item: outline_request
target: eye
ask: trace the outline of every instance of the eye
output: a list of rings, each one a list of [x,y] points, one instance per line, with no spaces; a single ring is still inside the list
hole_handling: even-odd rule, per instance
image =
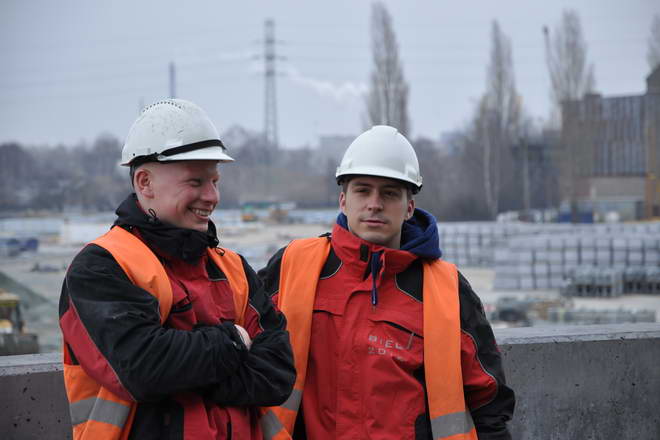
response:
[[[194,187],[198,187],[201,186],[201,180],[199,179],[193,179],[189,180],[190,185]]]

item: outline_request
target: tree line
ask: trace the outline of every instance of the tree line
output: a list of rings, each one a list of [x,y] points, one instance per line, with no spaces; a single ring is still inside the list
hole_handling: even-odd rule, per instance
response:
[[[105,133],[91,143],[72,146],[42,147],[27,146],[16,143],[0,143],[0,215],[18,215],[72,211],[85,212],[112,211],[131,190],[128,168],[120,166],[122,140]],[[265,146],[261,134],[233,126],[232,131],[241,130],[242,135],[232,139],[231,132],[221,135],[236,163],[220,165],[220,207],[237,208],[246,202],[261,201],[292,201],[302,208],[337,207],[339,189],[334,176],[340,157],[329,157],[320,149],[270,150]],[[423,190],[417,195],[417,205],[430,211],[442,220],[477,220],[490,218],[481,180],[481,162],[474,155],[478,148],[475,132],[456,132],[441,142],[423,137],[410,139],[418,154],[424,182]],[[522,192],[516,182],[521,176],[509,175],[502,186],[510,188],[500,205],[505,209],[522,209]],[[554,182],[546,182],[548,187],[555,186]],[[551,205],[556,200],[550,200],[545,203]]]

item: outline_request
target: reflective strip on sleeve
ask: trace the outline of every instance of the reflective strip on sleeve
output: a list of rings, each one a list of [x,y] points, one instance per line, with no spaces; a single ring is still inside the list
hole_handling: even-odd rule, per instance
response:
[[[299,409],[302,397],[302,391],[300,390],[294,389],[289,397],[281,406],[292,411],[297,412]]]
[[[264,440],[272,440],[283,428],[283,426],[273,411],[269,410],[262,416],[260,421],[263,434]]]
[[[130,407],[119,403],[107,400],[94,398],[89,398],[70,404],[70,409],[72,425],[76,425],[90,420],[107,423],[118,427],[123,428],[130,411]]]
[[[467,412],[458,412],[437,417],[431,420],[431,426],[434,439],[442,439],[454,435],[467,433],[475,427],[471,415]]]

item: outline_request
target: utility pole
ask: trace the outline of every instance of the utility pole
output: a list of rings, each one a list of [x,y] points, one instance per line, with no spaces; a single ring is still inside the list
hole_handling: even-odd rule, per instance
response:
[[[176,98],[176,69],[175,64],[172,60],[169,64],[169,97],[172,99]]]
[[[264,106],[264,139],[265,147],[269,150],[278,150],[278,133],[277,114],[276,91],[276,65],[274,20],[266,19],[264,25],[264,73],[265,87],[264,91],[265,95]]]

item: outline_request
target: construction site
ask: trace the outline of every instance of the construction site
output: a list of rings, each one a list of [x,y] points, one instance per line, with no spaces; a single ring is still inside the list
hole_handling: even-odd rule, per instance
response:
[[[238,252],[256,272],[281,248],[298,239],[329,233],[338,220],[337,200],[347,219],[346,229],[364,241],[406,252],[407,228],[437,223],[441,259],[456,265],[482,304],[459,276],[460,288],[454,289],[455,271],[439,282],[427,271],[428,260],[419,261],[423,299],[422,331],[409,334],[424,341],[420,368],[426,414],[413,420],[416,439],[429,423],[432,437],[454,437],[455,416],[464,410],[479,436],[497,436],[483,422],[507,388],[496,385],[501,377],[480,355],[502,362],[507,384],[515,392],[515,417],[509,423],[511,439],[660,439],[660,9],[653,3],[502,6],[483,3],[478,9],[430,4],[418,7],[385,1],[308,4],[288,2],[259,5],[207,3],[191,9],[174,3],[159,8],[123,2],[110,8],[4,6],[7,62],[0,96],[9,106],[0,121],[0,437],[11,439],[71,438],[81,426],[115,426],[123,429],[151,410],[172,431],[183,419],[187,434],[201,437],[186,416],[160,411],[174,401],[178,409],[179,390],[143,400],[124,380],[144,371],[158,380],[167,377],[187,394],[207,392],[196,383],[186,389],[181,383],[204,369],[182,361],[183,368],[170,376],[142,366],[144,357],[169,367],[188,354],[217,368],[229,358],[199,355],[188,341],[180,346],[162,345],[171,357],[149,356],[148,347],[162,346],[135,337],[136,357],[120,353],[130,339],[151,324],[150,336],[166,329],[212,331],[228,322],[239,329],[249,320],[240,311],[243,278],[248,279],[249,301],[260,280],[233,253],[215,249],[242,270],[237,284],[233,272],[199,257],[216,246]],[[134,279],[114,252],[102,245],[136,286],[101,277],[97,259],[84,260],[84,274],[94,272],[94,283],[76,285],[76,268],[70,264],[85,245],[106,234],[114,223],[131,231],[150,249],[130,254],[130,267],[149,277]],[[395,227],[383,242],[358,233],[361,222],[386,231],[391,219],[361,216],[356,207],[348,221],[346,200],[350,183],[357,176],[398,182],[390,203],[407,196],[403,228]],[[414,159],[391,154],[380,137],[360,156],[368,168],[358,167],[358,157],[343,161],[360,131],[391,129],[411,148]],[[128,402],[73,396],[74,370],[107,387],[96,377],[105,374],[127,394]],[[433,373],[438,358],[452,366],[463,387],[456,386],[457,410],[437,418],[435,404],[451,400],[451,393],[434,394],[437,379],[455,376]],[[122,294],[131,305],[144,291],[159,300],[159,325],[155,306],[120,316],[137,317],[135,328],[120,320],[115,309]],[[484,370],[484,382],[495,382],[493,397],[475,403],[466,398],[470,392],[487,396],[469,379],[468,361]],[[364,311],[377,311],[379,249],[359,259],[371,267],[371,303]],[[175,226],[184,245],[170,253],[148,237]],[[378,401],[380,391],[364,393],[365,401],[382,409],[385,400],[413,408],[393,381],[382,382],[398,393]],[[280,301],[305,287],[281,280],[289,271],[283,263],[276,287]],[[184,186],[161,176],[179,176],[193,159],[204,178],[187,178]],[[195,240],[201,277],[182,277]],[[200,105],[191,138],[175,125]],[[122,223],[123,199],[148,222]],[[355,396],[369,373],[331,391]],[[312,330],[332,359],[331,342],[350,339]],[[434,310],[430,280],[452,301]],[[308,373],[297,364],[297,378],[319,378],[322,391],[331,374]],[[154,426],[136,422],[122,437],[141,437]],[[477,318],[488,342],[470,333],[465,315]],[[296,315],[280,303],[289,326],[283,329],[296,337]],[[167,300],[155,295],[147,284],[160,276]],[[146,182],[166,182],[149,198],[140,189]],[[436,334],[460,336],[460,345],[436,343]],[[197,280],[226,282],[222,296]],[[310,252],[295,262],[309,276]],[[337,352],[372,354],[358,344]],[[178,31],[143,23],[179,23]],[[225,419],[209,428],[220,438]],[[376,420],[392,422],[398,407]],[[249,357],[257,351],[240,333]],[[100,371],[88,358],[109,361]],[[416,207],[430,214],[417,224]],[[242,436],[227,422],[227,437]],[[439,256],[434,227],[430,248]],[[393,292],[405,291],[395,274]],[[243,380],[216,381],[225,388]],[[302,399],[295,391],[283,405]],[[651,32],[647,37],[638,32],[649,23]],[[352,435],[345,438],[409,436]],[[205,412],[219,402],[203,402]],[[350,260],[334,255],[345,268]]]
[[[592,324],[657,322],[660,315],[660,222],[584,225],[478,222],[439,223],[442,257],[456,264],[482,300],[486,312],[494,327],[544,326],[566,324]],[[102,216],[94,220],[61,221],[59,230],[53,230],[54,221],[47,222],[50,229],[39,233],[35,224],[28,221],[12,223],[14,229],[22,228],[40,239],[38,248],[0,257],[0,288],[19,297],[25,330],[38,336],[40,352],[58,351],[61,341],[58,319],[57,304],[66,268],[73,257],[84,244],[107,230],[111,224]],[[220,245],[241,252],[256,270],[264,266],[272,254],[293,239],[314,236],[330,231],[335,210],[291,213],[297,223],[268,221],[243,221],[238,211],[216,212],[222,239]]]

